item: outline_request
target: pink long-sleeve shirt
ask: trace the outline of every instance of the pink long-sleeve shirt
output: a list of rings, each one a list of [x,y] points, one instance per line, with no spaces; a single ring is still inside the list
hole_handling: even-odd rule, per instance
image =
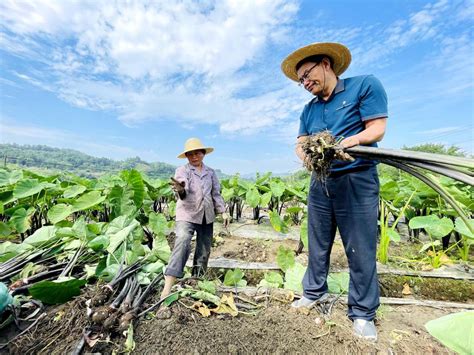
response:
[[[225,213],[225,206],[224,201],[220,193],[220,183],[214,170],[203,164],[201,172],[190,164],[185,165],[177,168],[175,172],[175,179],[180,182],[185,181],[186,197],[182,200],[178,198],[176,209],[176,221],[183,221],[202,224],[204,215],[207,224],[215,222],[216,213]]]

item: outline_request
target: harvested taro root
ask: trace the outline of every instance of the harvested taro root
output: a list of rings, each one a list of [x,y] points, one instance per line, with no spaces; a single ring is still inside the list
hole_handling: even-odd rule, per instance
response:
[[[348,154],[344,152],[338,141],[327,129],[314,135],[308,136],[301,144],[302,149],[306,155],[304,162],[304,167],[309,171],[315,171],[319,180],[324,180],[329,174],[329,169],[333,160],[353,161],[354,159]]]

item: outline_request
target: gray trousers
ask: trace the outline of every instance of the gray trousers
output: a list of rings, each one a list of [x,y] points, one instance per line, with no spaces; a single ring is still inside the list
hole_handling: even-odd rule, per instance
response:
[[[176,238],[174,247],[167,267],[165,271],[165,275],[180,278],[184,275],[184,268],[191,252],[191,240],[195,232],[197,233],[197,237],[193,263],[193,268],[192,272],[193,276],[201,276],[206,271],[212,243],[213,233],[213,223],[207,224],[199,224],[182,221],[176,221]]]

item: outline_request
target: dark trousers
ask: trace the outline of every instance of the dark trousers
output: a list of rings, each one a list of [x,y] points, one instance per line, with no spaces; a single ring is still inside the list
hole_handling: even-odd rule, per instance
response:
[[[348,306],[348,315],[352,320],[357,318],[372,320],[379,305],[379,291],[376,267],[376,254],[377,224],[379,200],[379,184],[377,171],[374,167],[366,170],[348,173],[335,177],[328,177],[326,182],[320,182],[312,176],[308,198],[308,228],[309,262],[303,281],[304,296],[310,299],[317,299],[328,291],[327,278],[329,268],[331,251],[337,228],[341,236],[349,263],[350,275]]]
[[[195,231],[197,235],[195,251],[194,256],[192,272],[193,276],[200,276],[206,272],[211,249],[213,236],[213,223],[206,224],[204,219],[203,224],[199,224],[182,221],[176,221],[176,238],[174,247],[167,267],[165,271],[165,275],[181,278],[184,274],[183,270],[191,252],[191,240]]]

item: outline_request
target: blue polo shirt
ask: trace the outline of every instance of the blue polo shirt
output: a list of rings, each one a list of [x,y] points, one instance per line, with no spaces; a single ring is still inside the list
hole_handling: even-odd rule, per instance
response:
[[[341,137],[345,138],[359,133],[365,129],[365,122],[373,119],[384,118],[388,117],[387,102],[387,95],[380,81],[372,75],[359,76],[343,79],[339,79],[331,96],[325,101],[317,96],[310,101],[304,108],[300,118],[300,126],[298,136],[312,135],[324,130],[328,130],[337,138]],[[337,172],[348,172],[355,169],[374,166],[377,162],[358,158],[353,162],[333,161],[330,171],[334,173]],[[368,146],[377,147],[376,142]]]

